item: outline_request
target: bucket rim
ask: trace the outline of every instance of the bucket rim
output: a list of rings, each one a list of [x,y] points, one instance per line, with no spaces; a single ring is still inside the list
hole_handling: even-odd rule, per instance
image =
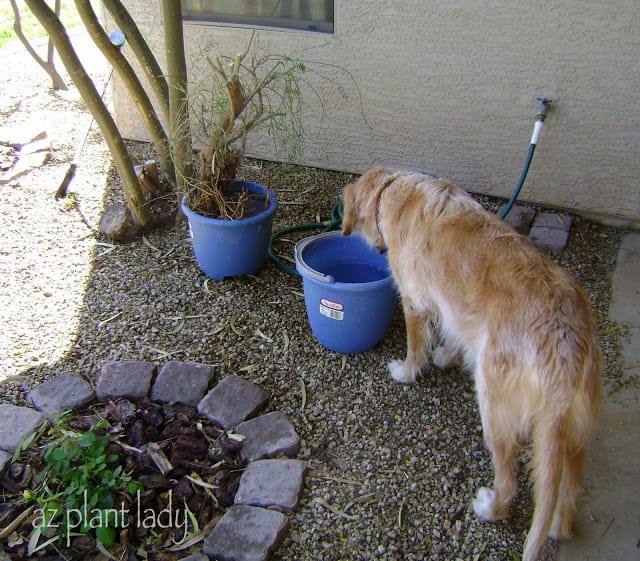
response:
[[[385,272],[388,273],[381,279],[364,282],[351,283],[336,281],[334,277],[323,273],[313,268],[304,261],[303,253],[309,246],[328,238],[332,238],[343,237],[342,233],[336,230],[322,233],[306,237],[296,243],[294,251],[294,258],[297,268],[304,280],[311,280],[326,285],[331,285],[337,287],[348,287],[350,291],[370,290],[378,286],[384,286],[393,282],[392,274],[388,266]],[[356,232],[344,238],[357,238],[370,247],[364,238]]]

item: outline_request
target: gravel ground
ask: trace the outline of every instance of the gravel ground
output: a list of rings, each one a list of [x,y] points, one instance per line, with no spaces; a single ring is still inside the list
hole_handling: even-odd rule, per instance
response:
[[[212,363],[219,377],[236,372],[274,393],[270,408],[284,410],[304,441],[301,456],[312,465],[299,511],[293,516],[291,531],[273,558],[285,560],[510,560],[521,551],[531,512],[530,494],[524,476],[509,520],[494,524],[480,523],[469,506],[477,488],[492,481],[491,461],[484,447],[471,379],[465,372],[428,370],[418,386],[409,388],[393,383],[386,371],[386,362],[405,353],[404,323],[398,309],[390,334],[371,352],[347,357],[327,351],[315,341],[307,324],[300,281],[268,264],[258,276],[208,282],[195,263],[185,225],[159,232],[125,245],[113,245],[95,235],[104,202],[122,198],[117,177],[98,131],[90,133],[69,198],[56,202],[53,197],[90,120],[76,94],[49,92],[47,76],[18,47],[4,49],[0,94],[1,125],[46,127],[52,147],[50,163],[0,188],[2,245],[0,251],[0,402],[24,404],[26,393],[37,383],[67,372],[77,372],[93,381],[102,364],[109,360],[140,359],[162,363],[172,359]],[[607,321],[611,277],[621,232],[576,217],[568,249],[556,258],[576,276],[592,301],[606,360],[606,375],[614,386],[620,376],[618,330]],[[251,161],[242,170],[243,175],[277,188],[281,204],[273,226],[277,229],[326,217],[350,175]],[[109,71],[88,46],[82,48],[100,90]],[[146,156],[148,146],[131,143],[132,151]],[[554,559],[555,547],[549,543],[542,558]],[[289,255],[293,245],[282,244]]]

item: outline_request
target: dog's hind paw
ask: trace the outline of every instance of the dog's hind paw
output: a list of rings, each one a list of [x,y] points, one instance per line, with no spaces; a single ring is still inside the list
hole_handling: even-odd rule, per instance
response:
[[[477,516],[484,520],[491,521],[495,520],[498,518],[495,514],[494,504],[496,494],[494,490],[482,486],[478,491],[475,499],[473,502],[473,510]]]
[[[407,367],[406,361],[394,360],[388,363],[388,367],[392,378],[397,382],[404,384],[412,384],[416,382],[418,371],[418,369]]]
[[[573,538],[571,527],[571,519],[566,519],[561,521],[556,512],[548,533],[549,537],[555,540],[564,540]]]

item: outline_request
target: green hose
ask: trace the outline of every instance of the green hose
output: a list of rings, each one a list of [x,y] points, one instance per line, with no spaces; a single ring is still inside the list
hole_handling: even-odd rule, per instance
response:
[[[296,269],[284,263],[281,259],[277,257],[273,249],[274,243],[281,237],[292,233],[319,229],[323,232],[335,230],[341,227],[343,212],[343,204],[341,200],[332,207],[330,215],[330,220],[318,222],[302,224],[280,230],[273,234],[270,239],[268,250],[268,255],[277,268],[288,274],[296,276],[300,276]]]
[[[528,151],[527,158],[518,183],[510,199],[509,200],[499,213],[499,218],[505,219],[508,214],[511,210],[521,190],[529,170],[536,147],[536,143],[531,143]]]

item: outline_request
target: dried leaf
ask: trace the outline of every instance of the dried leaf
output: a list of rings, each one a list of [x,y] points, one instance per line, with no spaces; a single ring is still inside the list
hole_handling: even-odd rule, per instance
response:
[[[160,448],[157,443],[153,442],[149,442],[145,447],[145,449],[151,458],[162,475],[165,475],[175,468]]]
[[[114,244],[109,244],[100,242],[95,245],[100,246],[108,248],[107,249],[96,256],[96,260],[97,259],[106,255],[118,247]]]
[[[300,412],[304,411],[306,405],[307,397],[306,386],[303,379],[300,380],[301,396],[301,401]]]
[[[143,234],[142,239],[142,241],[144,245],[156,252],[159,253],[160,253],[160,249],[159,249],[149,242],[149,241]]]
[[[17,517],[6,527],[0,531],[0,541],[4,540],[13,533],[13,531],[21,525],[23,521],[27,519],[31,514],[35,507],[36,506],[32,505],[24,511]]]
[[[226,323],[223,323],[212,331],[205,333],[205,335],[216,335],[222,331],[226,327]]]
[[[356,515],[351,515],[343,511],[332,505],[322,498],[316,497],[314,501],[333,513],[337,515],[342,518],[349,520],[358,520],[361,518]]]
[[[236,325],[237,319],[238,321],[238,316],[233,316],[230,321],[230,325],[233,332],[240,336],[242,336],[242,334],[239,330]]]
[[[219,486],[214,485],[206,482],[200,478],[200,476],[195,472],[191,475],[185,475],[186,478],[194,484],[205,489],[210,489],[212,490],[219,489]]]
[[[189,319],[196,319],[200,318],[205,317],[208,315],[206,314],[199,314],[195,315],[177,316],[173,317],[169,316],[170,317],[164,316],[162,314],[163,319],[170,321],[183,321]]]
[[[258,328],[256,328],[256,330],[255,334],[257,335],[266,341],[270,343],[273,343],[273,339],[272,339],[265,334]]]
[[[99,322],[97,326],[99,328],[103,327],[104,325],[113,320],[123,315],[123,312],[119,312],[115,314],[106,319]]]
[[[396,525],[396,528],[399,529],[402,527],[402,519],[404,506],[405,500],[403,499],[399,508]]]

